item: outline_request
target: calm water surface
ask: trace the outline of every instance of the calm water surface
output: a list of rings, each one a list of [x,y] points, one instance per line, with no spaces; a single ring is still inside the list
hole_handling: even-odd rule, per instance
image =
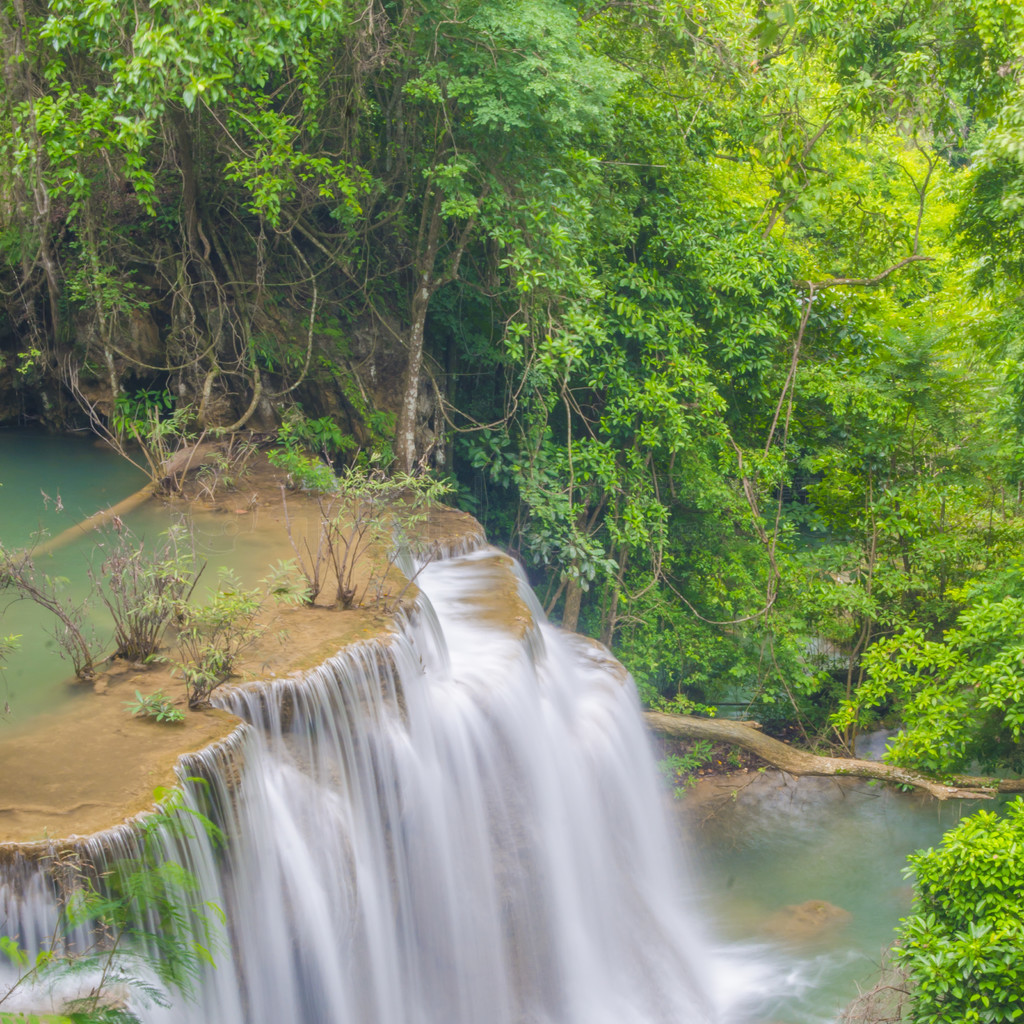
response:
[[[143,486],[146,478],[135,467],[89,437],[62,437],[0,430],[0,542],[12,549],[27,547],[67,529],[88,516],[120,501]],[[20,635],[20,647],[0,670],[0,713],[0,732],[23,725],[35,715],[74,697],[77,690],[64,682],[71,673],[70,663],[63,661],[51,631],[54,618],[28,601],[13,601],[6,595],[0,598],[0,635]],[[38,566],[45,574],[62,579],[61,594],[69,601],[82,601],[88,589],[87,573],[96,541],[95,536],[81,539],[39,559]],[[95,630],[100,624],[91,620],[86,628]]]
[[[858,993],[858,986],[871,987],[882,952],[893,943],[896,924],[911,908],[912,886],[903,874],[909,852],[937,844],[946,829],[987,802],[936,801],[855,780],[793,779],[775,771],[739,776],[723,798],[691,801],[680,812],[696,846],[706,891],[706,907],[724,939],[755,943],[750,955],[777,959],[794,984],[787,998],[764,1005],[764,1024],[817,1024],[832,1020]]]
[[[30,544],[35,534],[53,535],[97,511],[118,502],[144,485],[147,479],[139,470],[91,437],[57,436],[0,430],[0,541],[12,548]],[[57,512],[57,498],[64,507]]]
[[[9,548],[22,548],[58,534],[96,512],[114,505],[146,485],[146,476],[133,465],[93,439],[0,431],[0,541]],[[6,731],[24,726],[40,713],[60,707],[83,693],[84,687],[71,681],[72,666],[63,660],[53,635],[54,617],[28,601],[14,601],[0,595],[0,635],[21,635],[20,647],[0,670],[0,741]],[[250,587],[264,574],[269,563],[289,553],[252,530],[251,517],[228,513],[200,512],[191,516],[197,553],[207,564],[196,596],[216,584],[218,565],[232,567]],[[61,593],[68,601],[81,602],[90,591],[89,570],[98,574],[103,557],[98,545],[104,537],[95,531],[36,559],[39,570],[61,580]],[[153,500],[124,517],[135,536],[155,543],[178,513]],[[86,620],[86,631],[96,636],[98,657],[109,653],[112,629],[104,608],[96,606]]]

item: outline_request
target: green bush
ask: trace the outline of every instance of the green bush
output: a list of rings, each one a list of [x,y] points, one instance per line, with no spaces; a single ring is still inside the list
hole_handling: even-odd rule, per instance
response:
[[[162,723],[176,723],[184,721],[185,717],[184,712],[174,707],[171,701],[160,691],[150,695],[144,695],[136,688],[135,693],[135,700],[123,702],[126,707],[133,717],[146,717]]]
[[[89,576],[97,593],[113,619],[115,631],[116,656],[130,661],[145,662],[158,650],[165,627],[172,618],[180,614],[193,590],[202,568],[197,559],[192,526],[183,522],[173,525],[152,545],[137,537],[119,520],[98,547],[103,557],[99,569],[90,568]]]
[[[940,846],[913,854],[908,872],[915,875],[915,914],[902,921],[897,959],[914,984],[911,1019],[915,1024],[1001,1024],[1024,1019],[1024,910],[1024,801],[1019,799],[1008,805],[1004,818],[985,810],[970,816],[945,835]]]
[[[332,468],[317,456],[310,454],[299,446],[292,444],[286,444],[269,451],[267,456],[272,465],[284,470],[288,475],[289,486],[296,490],[304,490],[316,493],[329,493],[336,488],[336,476]]]
[[[676,799],[681,799],[689,788],[696,784],[696,772],[711,761],[714,751],[714,744],[707,740],[697,740],[690,749],[681,754],[669,754],[658,762],[659,771],[673,787],[673,794]]]
[[[389,602],[398,599],[404,591],[388,593],[388,573],[403,546],[428,519],[429,511],[450,489],[449,483],[429,476],[387,471],[381,466],[381,457],[373,452],[338,473],[297,449],[285,447],[269,453],[270,462],[288,471],[293,485],[315,492],[319,522],[314,535],[307,536],[292,523],[286,495],[282,489],[285,524],[296,558],[297,569],[305,579],[305,601],[311,606],[327,588],[331,575],[336,582],[333,605],[346,609],[368,600]],[[383,565],[374,562],[373,551],[380,551]]]
[[[182,612],[182,622],[177,639],[177,664],[184,677],[189,708],[193,710],[209,706],[211,692],[231,675],[241,654],[258,642],[266,629],[258,620],[264,594],[258,589],[246,589],[232,570],[222,567],[219,571],[218,587],[205,604],[186,606]]]

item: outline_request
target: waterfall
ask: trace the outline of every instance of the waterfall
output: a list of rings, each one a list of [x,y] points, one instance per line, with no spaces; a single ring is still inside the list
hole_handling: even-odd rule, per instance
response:
[[[218,851],[202,829],[164,837],[166,855],[197,877],[201,899],[225,910],[212,942],[216,967],[204,970],[191,1000],[139,1010],[153,1024],[697,1024],[733,1020],[720,1001],[719,968],[698,923],[693,883],[681,878],[679,851],[670,831],[636,695],[626,673],[601,646],[548,626],[513,561],[489,548],[427,565],[416,581],[423,595],[386,640],[356,644],[303,677],[227,689],[219,701],[247,723],[230,741],[193,757],[181,770],[189,798],[216,820],[228,840]],[[52,895],[36,876],[0,886],[0,926],[31,946],[53,924]]]

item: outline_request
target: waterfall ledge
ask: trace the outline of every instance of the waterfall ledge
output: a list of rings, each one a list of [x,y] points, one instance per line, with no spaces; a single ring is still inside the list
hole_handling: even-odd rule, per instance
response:
[[[30,728],[5,736],[0,747],[0,777],[7,781],[0,795],[0,860],[45,859],[70,848],[102,845],[101,834],[115,831],[155,808],[157,793],[177,785],[182,764],[191,756],[230,741],[243,726],[239,717],[217,708],[187,713],[185,723],[165,724],[130,716],[123,705],[139,690],[146,695],[158,691],[183,697],[183,682],[164,667],[137,666],[114,660],[92,685],[72,683],[82,691],[66,710],[34,720]],[[370,607],[344,611],[319,607],[275,610],[267,615],[265,639],[239,665],[239,680],[221,688],[268,683],[310,671],[353,643],[385,637],[393,630],[397,617]],[[469,514],[438,507],[420,531],[418,556],[425,558],[443,558],[483,543],[483,530]],[[280,500],[274,488],[267,488],[260,532],[263,545],[286,556],[287,536],[276,509]],[[417,594],[414,586],[403,598],[402,607],[411,607]]]

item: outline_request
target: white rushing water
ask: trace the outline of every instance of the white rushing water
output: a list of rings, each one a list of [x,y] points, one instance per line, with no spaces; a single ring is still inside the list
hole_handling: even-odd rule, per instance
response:
[[[217,967],[206,971],[191,1001],[141,1012],[153,1024],[713,1024],[743,1019],[740,1004],[749,982],[738,974],[740,959],[713,955],[694,908],[694,882],[680,876],[678,845],[668,830],[661,789],[632,683],[603,649],[548,626],[510,560],[488,549],[427,566],[417,581],[425,598],[390,643],[357,645],[301,679],[229,690],[221,702],[254,726],[234,744],[202,757],[191,767],[211,782],[205,805],[229,838],[218,852],[198,828],[190,840],[166,838],[167,855],[198,877],[202,899],[224,908],[228,919],[214,950]],[[36,881],[0,889],[0,931],[16,922],[25,945],[33,945],[52,927],[54,912]],[[505,614],[494,615],[494,596],[518,582],[521,603]]]

